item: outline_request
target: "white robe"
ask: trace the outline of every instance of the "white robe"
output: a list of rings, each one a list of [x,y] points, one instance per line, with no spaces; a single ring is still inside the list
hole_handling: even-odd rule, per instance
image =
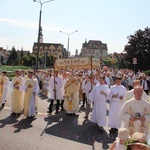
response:
[[[62,98],[62,92],[61,88],[63,87],[63,79],[59,77],[55,77],[55,81],[58,83],[55,83],[56,95],[56,100],[61,100]],[[55,94],[53,90],[54,90],[54,78],[53,76],[50,80],[50,94],[51,98],[50,96],[51,99],[55,99]]]
[[[117,86],[119,85],[115,85],[111,87],[109,93],[110,106],[109,110],[109,114],[108,127],[113,128],[120,128],[121,126],[121,121],[119,117],[119,114],[121,106],[123,105],[126,92],[126,90],[124,86],[121,85]],[[112,97],[115,93],[117,95],[118,93],[118,98],[113,98]],[[121,101],[119,98],[121,96],[123,96],[123,98]]]
[[[131,99],[125,102],[121,108],[120,113],[120,118],[124,123],[124,127],[127,128],[131,136],[134,132],[142,132],[146,134],[148,133],[148,124],[150,121],[150,103],[144,100],[145,99],[137,100],[134,98]],[[145,123],[143,124],[138,120],[137,120],[133,122],[129,122],[129,117],[130,119],[131,115],[135,116],[135,113],[140,113],[140,115],[145,117],[146,119]]]
[[[119,144],[120,140],[116,140],[116,143],[115,150],[126,150],[126,146],[124,144],[120,144],[120,142]]]
[[[12,92],[11,105],[11,112],[14,113],[20,113],[22,112],[22,108],[23,104],[22,105],[23,101],[23,90],[24,82],[23,78],[19,76],[20,77],[14,77],[12,80],[11,85],[10,85],[13,90]],[[19,89],[16,89],[15,87],[15,83],[18,82],[20,83],[16,86],[19,86]]]
[[[64,99],[65,93],[64,94],[65,90],[64,92],[64,86],[68,79],[69,78],[65,78],[64,80],[63,78],[63,85],[61,89],[62,95],[62,99]]]
[[[9,85],[9,80],[7,76],[6,76],[4,77],[3,78],[3,85],[2,98],[2,103],[5,103],[7,94],[7,92]]]
[[[44,89],[48,92],[49,92],[50,86],[49,88],[50,80],[50,76],[46,76],[48,77],[45,77],[43,81],[44,85]]]
[[[26,92],[25,92],[24,107],[24,115],[27,116],[35,116],[36,114],[35,105],[35,101],[37,94],[38,96],[39,91],[39,87],[37,79],[27,79],[25,84],[24,87],[24,88]],[[31,90],[33,91],[28,91],[27,87],[29,84],[33,86]],[[32,93],[31,97],[30,97],[30,92],[32,92]],[[35,94],[33,93],[34,91],[35,93]],[[28,99],[29,97],[31,98],[29,99]]]
[[[103,85],[99,84],[97,85],[96,85],[93,89],[89,98],[93,103],[94,101],[94,104],[92,112],[91,121],[98,124],[98,126],[106,126],[106,106],[107,94],[108,94],[109,90],[108,86],[107,85]],[[103,95],[99,92],[102,92],[103,90],[106,94],[106,95]]]
[[[92,90],[96,84],[96,82],[94,86],[93,82],[91,86],[91,81],[88,81],[85,86],[85,90],[86,96],[88,101],[89,100],[89,96]],[[91,100],[90,103],[91,105]],[[88,102],[89,104],[89,101]]]
[[[131,90],[126,92],[125,98],[125,102],[126,101],[134,97],[134,92],[133,94],[134,89]],[[143,91],[142,98],[148,100],[149,99],[147,94]]]

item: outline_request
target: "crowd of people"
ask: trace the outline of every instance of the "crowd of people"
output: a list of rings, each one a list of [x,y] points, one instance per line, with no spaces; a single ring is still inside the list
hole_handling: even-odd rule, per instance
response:
[[[138,135],[147,137],[148,131],[148,126],[150,122],[150,98],[149,94],[150,90],[150,77],[145,75],[145,73],[139,70],[136,74],[133,70],[125,69],[120,70],[111,68],[103,69],[67,69],[43,70],[32,71],[28,70],[27,72],[18,70],[15,71],[15,76],[12,80],[11,85],[12,90],[11,101],[11,115],[20,114],[23,112],[24,116],[29,118],[35,116],[38,108],[38,94],[41,93],[49,97],[50,101],[47,113],[50,115],[52,114],[54,109],[53,107],[56,102],[55,114],[60,113],[62,111],[66,111],[66,115],[79,115],[80,104],[81,104],[81,108],[85,107],[85,119],[89,119],[93,122],[96,123],[100,130],[104,130],[104,127],[107,126],[110,128],[109,133],[110,135],[116,133],[118,134],[118,138],[120,141],[122,132],[127,135],[123,138],[123,143],[126,143],[127,139],[130,145],[141,145],[136,142],[131,144],[128,140]],[[2,109],[5,105],[9,81],[6,71],[2,71],[0,75],[0,101]],[[108,123],[106,123],[107,109],[107,102],[109,106]],[[117,140],[117,142],[115,141],[110,149],[112,150],[114,146],[120,147]],[[89,115],[90,111],[92,107],[91,118]],[[130,149],[135,146],[130,146],[126,145]],[[147,147],[146,144],[142,147]],[[118,149],[119,150],[124,148]]]

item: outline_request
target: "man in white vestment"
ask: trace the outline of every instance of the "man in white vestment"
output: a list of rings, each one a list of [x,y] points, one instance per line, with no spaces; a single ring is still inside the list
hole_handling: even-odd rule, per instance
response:
[[[25,91],[24,102],[24,116],[29,117],[33,117],[36,115],[36,111],[35,107],[36,108],[35,104],[36,96],[37,96],[39,92],[39,88],[38,81],[35,77],[34,79],[33,72],[34,71],[28,71],[28,78],[25,83],[24,87]]]
[[[100,79],[100,83],[95,86],[92,91],[90,96],[89,97],[89,98],[94,104],[92,112],[91,121],[97,124],[102,131],[104,125],[105,127],[106,125],[106,104],[107,96],[109,91],[109,87],[106,85],[105,84],[105,78],[104,76],[102,77],[101,75]]]
[[[79,91],[80,85],[77,80],[73,75],[71,72],[68,77],[68,79],[64,86],[65,93],[65,97],[64,106],[63,104],[65,111],[66,109],[66,114],[69,115],[73,114],[77,115],[79,108]]]
[[[58,113],[59,111],[60,101],[62,98],[62,92],[61,88],[63,87],[63,80],[62,78],[58,76],[58,70],[55,70],[54,75],[55,76],[51,77],[49,86],[50,88],[50,97],[51,101],[48,109],[50,110],[47,112],[51,114],[53,110],[54,99],[57,103],[56,104],[56,112],[54,113]]]
[[[134,89],[127,91],[125,97],[125,101],[126,101],[134,97]],[[133,83],[133,87],[138,86],[136,85],[140,85],[140,80],[134,80]],[[148,95],[144,92],[146,91],[143,91],[142,98],[146,100],[148,100]]]
[[[51,78],[48,71],[47,70],[44,74],[43,84],[43,88],[44,90],[43,91],[46,96],[48,96],[49,88],[50,78]]]
[[[131,99],[125,102],[121,108],[120,113],[120,118],[124,123],[124,127],[128,129],[130,135],[131,135],[136,132],[141,132],[147,134],[148,132],[148,125],[150,121],[150,103],[142,98],[143,90],[144,89],[140,86],[138,85],[134,87],[134,97]]]
[[[110,133],[110,134],[112,133],[116,133],[121,126],[121,121],[119,115],[120,109],[124,102],[125,95],[126,93],[126,89],[125,87],[121,85],[121,78],[122,80],[121,76],[116,76],[115,82],[117,83],[111,87],[109,93],[110,106],[109,110],[109,114],[108,127],[110,127],[111,128]]]
[[[2,102],[1,100],[2,105],[2,109],[5,105],[6,101],[7,91],[9,83],[9,80],[7,76],[6,75],[6,71],[2,71],[2,83],[1,84],[3,85],[0,85],[2,88],[2,98],[1,96],[2,100],[1,98]]]
[[[28,77],[26,74],[24,70],[22,70],[21,73],[21,77],[26,81]]]
[[[64,111],[64,107],[63,106],[65,98],[65,93],[64,86],[68,79],[69,72],[65,72],[65,70],[62,75],[63,83],[63,85],[61,89],[62,90],[62,94],[61,105],[61,111]]]
[[[11,106],[11,115],[16,114],[18,114],[22,113],[23,105],[23,87],[24,81],[22,77],[20,77],[20,71],[18,70],[15,71],[15,76],[12,80],[11,84],[11,88],[13,89],[12,93]]]
[[[91,93],[93,88],[96,86],[97,82],[96,83],[94,79],[96,78],[92,75],[88,78],[90,78],[87,82],[87,84],[85,86],[85,90],[87,101],[86,109],[85,113],[85,117],[84,118],[88,119],[89,114],[90,112],[91,102],[89,98],[90,93]]]

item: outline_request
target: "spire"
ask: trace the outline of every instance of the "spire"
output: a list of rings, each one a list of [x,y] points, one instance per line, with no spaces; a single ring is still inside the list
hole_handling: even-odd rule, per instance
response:
[[[40,26],[40,43],[43,43],[43,37],[42,30],[42,26]]]

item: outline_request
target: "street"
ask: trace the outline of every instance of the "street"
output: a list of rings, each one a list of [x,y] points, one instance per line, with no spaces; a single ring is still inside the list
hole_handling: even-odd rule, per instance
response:
[[[84,150],[82,149],[89,150],[101,150],[108,149],[110,144],[115,140],[115,136],[110,138],[108,135],[108,128],[104,127],[105,130],[101,131],[96,125],[88,120],[84,120],[85,108],[81,108],[78,116],[68,116],[63,112],[59,112],[58,114],[54,114],[54,110],[52,115],[47,115],[47,108],[49,105],[49,101],[47,96],[40,95],[38,102],[38,113],[36,117],[32,119],[24,118],[23,114],[19,116],[15,115],[16,116],[10,116],[10,107],[11,89],[9,88],[7,96],[7,102],[4,108],[0,111],[0,150],[6,150],[10,149],[15,150],[50,150],[48,149],[57,150],[74,150],[79,149]]]

